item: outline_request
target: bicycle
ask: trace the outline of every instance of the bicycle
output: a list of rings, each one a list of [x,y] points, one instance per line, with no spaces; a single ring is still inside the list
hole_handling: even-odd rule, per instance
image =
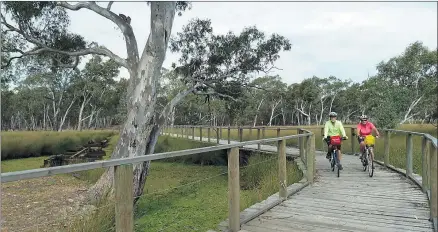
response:
[[[373,150],[375,142],[375,137],[371,135],[367,135],[364,139],[365,146],[364,155],[363,153],[361,159],[363,166],[363,171],[366,171],[368,168],[368,171],[369,177],[373,177],[374,171],[374,163],[371,157],[371,153]]]
[[[332,150],[331,156],[329,160],[331,166],[331,170],[334,171],[336,165],[337,173],[337,177],[340,177],[339,161],[338,157],[337,152],[338,151],[337,146],[341,145],[341,140],[346,140],[345,136],[341,138],[340,136],[329,136],[328,138],[327,136],[326,143],[328,140],[333,147],[334,144],[333,152]]]

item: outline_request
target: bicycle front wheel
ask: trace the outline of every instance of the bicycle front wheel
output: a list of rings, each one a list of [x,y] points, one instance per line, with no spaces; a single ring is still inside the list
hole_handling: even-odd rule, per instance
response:
[[[371,152],[368,152],[367,161],[368,159],[368,169],[369,177],[373,177],[374,170],[374,166],[373,161],[371,158]]]

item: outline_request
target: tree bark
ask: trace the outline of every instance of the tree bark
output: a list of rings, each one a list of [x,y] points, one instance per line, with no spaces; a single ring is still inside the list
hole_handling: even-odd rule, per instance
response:
[[[130,84],[128,88],[128,110],[127,119],[120,134],[120,138],[112,154],[111,158],[133,157],[145,155],[153,153],[158,138],[160,127],[154,118],[157,92],[157,85],[161,75],[161,70],[173,24],[176,6],[176,2],[151,2],[151,27],[149,36],[141,57],[138,62],[128,58],[130,78]],[[89,191],[88,197],[92,200],[98,200],[107,193],[112,193],[113,175],[114,169],[110,168]],[[142,162],[144,163],[134,165],[134,202],[138,201],[138,197],[142,194],[150,166],[150,162]],[[127,51],[132,50],[132,46],[137,46],[136,43],[127,44]]]

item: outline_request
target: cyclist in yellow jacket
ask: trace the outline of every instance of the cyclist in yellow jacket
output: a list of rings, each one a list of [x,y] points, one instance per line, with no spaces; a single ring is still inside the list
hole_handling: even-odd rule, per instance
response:
[[[333,136],[339,136],[348,139],[345,130],[341,121],[336,120],[337,118],[337,113],[335,112],[330,112],[329,116],[330,120],[325,123],[323,138],[327,143],[329,149],[328,150],[326,157],[328,159],[330,159],[333,147],[330,143],[330,137]],[[341,145],[336,145],[338,150],[339,168],[341,171],[343,168],[341,164]]]

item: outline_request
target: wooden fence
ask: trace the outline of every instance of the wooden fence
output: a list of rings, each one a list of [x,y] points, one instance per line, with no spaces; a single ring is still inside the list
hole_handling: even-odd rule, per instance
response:
[[[433,222],[435,231],[438,231],[437,219],[438,203],[437,197],[438,189],[437,181],[438,177],[437,143],[437,139],[429,134],[409,131],[386,129],[379,129],[384,139],[383,160],[375,160],[375,162],[403,175],[417,184],[423,191],[428,196],[430,208],[430,218]],[[236,127],[221,127],[203,126],[181,125],[167,127],[163,129],[163,133],[177,133],[186,138],[190,137],[195,138],[195,130],[199,130],[199,134],[200,141],[203,141],[203,130],[207,132],[208,142],[210,142],[211,130],[217,134],[215,136],[217,144],[223,137],[223,130],[227,132],[226,138],[229,144],[232,139],[231,132],[237,129],[238,140],[243,143],[244,135],[244,130],[248,130],[248,136],[252,136],[253,131],[257,131],[257,140],[261,139],[265,139],[267,130],[276,130],[276,137],[280,137],[281,131],[296,131],[297,135],[313,133],[309,130],[320,130],[322,135],[324,129],[322,126],[306,127],[305,129],[294,127],[267,127],[263,126],[255,127],[248,126]],[[397,134],[406,136],[405,145],[406,152],[405,155],[405,169],[395,166],[390,164],[390,156],[391,136]],[[414,173],[413,168],[413,136],[421,137],[421,165],[422,173]],[[351,147],[351,154],[356,153],[357,140],[355,139],[356,133],[356,128],[351,126],[344,126],[350,139]],[[303,162],[307,161],[306,154],[306,148],[309,147],[302,137],[298,137],[298,143],[297,145],[300,149],[300,156]],[[307,164],[307,167],[312,169],[315,174],[314,164]],[[314,136],[312,136],[313,145],[315,147]],[[258,143],[258,149],[260,149],[260,143]],[[324,149],[324,146],[319,149]]]
[[[277,142],[277,147],[279,159],[278,174],[279,172],[279,195],[282,200],[286,199],[287,190],[286,156],[286,144],[287,140],[295,139],[306,140],[306,144],[300,147],[301,160],[306,157],[307,170],[306,175],[308,181],[313,183],[315,172],[315,134],[304,129],[302,134],[297,135],[293,135],[229,144],[178,151],[161,153],[138,157],[114,159],[103,161],[62,166],[4,173],[1,174],[1,183],[16,181],[27,179],[43,177],[101,168],[107,168],[114,167],[115,207],[115,223],[117,232],[132,232],[134,227],[133,210],[133,164],[149,161],[171,158],[222,150],[228,150],[228,183],[229,193],[228,197],[229,205],[229,227],[231,231],[235,232],[240,230],[241,221],[240,216],[239,148],[247,145]]]
[[[304,129],[287,127],[229,127],[223,128],[219,127],[193,126],[176,126],[163,128],[162,133],[174,133],[179,129],[181,137],[189,138],[189,130],[194,140],[196,127],[200,132],[200,138],[202,142],[202,130],[206,128],[208,140],[210,140],[212,130],[216,132],[216,143],[222,138],[222,131],[226,128],[228,144],[180,151],[162,153],[130,158],[125,158],[55,167],[5,173],[1,173],[1,183],[82,171],[94,169],[114,167],[115,193],[116,200],[115,209],[116,232],[133,232],[133,193],[132,189],[133,171],[133,164],[149,161],[171,158],[222,150],[228,150],[229,228],[232,232],[239,231],[241,223],[239,205],[240,194],[239,173],[239,148],[248,145],[258,144],[260,150],[260,144],[277,142],[279,161],[278,171],[279,175],[279,196],[283,201],[286,197],[286,156],[285,147],[288,140],[298,139],[297,143],[301,160],[306,164],[307,170],[305,174],[309,182],[313,182],[315,174],[315,144],[316,136],[312,129],[322,130],[322,127],[309,127]],[[397,172],[403,173],[408,178],[418,184],[429,197],[430,209],[430,215],[436,231],[437,225],[437,194],[438,190],[437,181],[438,177],[437,162],[437,139],[428,134],[397,130],[382,130],[384,134],[384,160],[377,162]],[[406,166],[404,170],[390,164],[390,154],[391,134],[406,134]],[[421,150],[422,170],[421,177],[413,172],[413,135],[422,137]],[[251,135],[253,130],[257,130],[257,140],[243,141],[243,129],[249,130]],[[357,141],[353,138],[355,134],[353,127],[345,127],[350,130],[351,150],[354,154]],[[231,129],[238,129],[239,143],[231,143]],[[265,130],[277,130],[277,138],[265,138]],[[282,130],[297,130],[295,135],[280,136]]]

